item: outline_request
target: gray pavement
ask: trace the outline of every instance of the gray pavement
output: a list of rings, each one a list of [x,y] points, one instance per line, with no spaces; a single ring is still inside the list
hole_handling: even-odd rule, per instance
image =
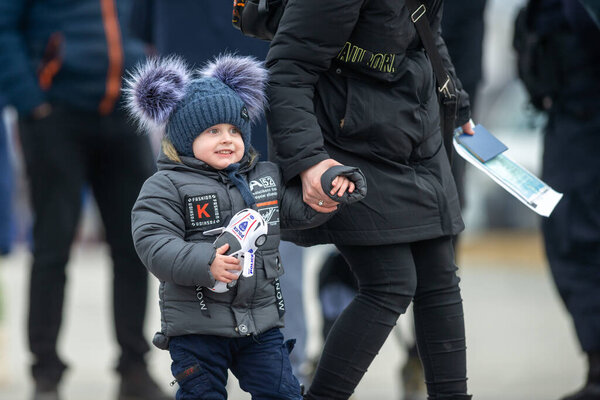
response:
[[[539,239],[534,236],[519,237],[509,234],[473,239],[465,238],[460,261],[467,330],[469,386],[476,400],[553,400],[577,387],[583,379],[584,359],[578,348],[569,319],[556,294],[540,253]],[[64,325],[61,334],[59,348],[71,368],[65,378],[62,388],[65,400],[109,400],[115,397],[118,377],[111,371],[118,350],[114,344],[109,301],[110,285],[109,258],[105,246],[75,246],[69,269]],[[0,400],[27,400],[32,390],[27,366],[29,361],[25,339],[25,312],[27,300],[27,278],[30,256],[24,248],[18,248],[10,257],[0,260],[0,279],[2,310],[0,325]],[[400,399],[401,389],[397,372],[405,357],[396,335],[391,335],[356,391],[353,400]],[[305,290],[310,332],[318,332],[318,309],[313,297],[315,292],[315,268],[326,247],[321,246],[310,249],[305,271],[307,282]],[[168,383],[172,380],[168,353],[153,349],[148,357],[152,373],[166,390],[175,393]],[[156,283],[153,278],[147,328],[148,338],[159,327],[159,318],[156,294]],[[250,399],[249,395],[242,393],[232,379],[230,400]],[[318,352],[321,344],[314,334],[308,344],[310,354]],[[407,318],[402,318],[399,330],[408,332]]]

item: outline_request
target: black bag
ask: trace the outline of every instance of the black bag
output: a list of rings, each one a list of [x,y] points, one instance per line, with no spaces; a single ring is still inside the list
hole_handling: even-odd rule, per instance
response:
[[[234,0],[232,20],[233,26],[241,31],[244,35],[257,38],[268,41],[272,40],[279,24],[287,0]]]
[[[532,19],[536,4],[536,0],[530,0],[527,5],[521,8],[516,17],[514,28],[513,44],[517,57],[517,72],[529,95],[531,104],[538,110],[548,110],[552,105],[552,98],[559,89],[560,76],[556,59],[556,48],[549,37],[540,36],[532,27],[533,23]]]

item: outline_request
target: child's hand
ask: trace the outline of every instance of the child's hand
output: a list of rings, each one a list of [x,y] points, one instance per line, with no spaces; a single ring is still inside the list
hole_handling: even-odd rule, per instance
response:
[[[216,255],[210,267],[210,271],[213,277],[218,281],[229,283],[234,280],[237,280],[239,276],[228,271],[234,270],[238,271],[242,269],[240,262],[237,258],[223,254],[229,249],[229,244],[224,244],[224,245],[216,249]]]
[[[337,196],[339,197],[343,196],[347,189],[350,194],[355,190],[355,184],[346,177],[342,176],[337,176],[332,182],[332,188],[329,193],[334,196],[337,191]]]

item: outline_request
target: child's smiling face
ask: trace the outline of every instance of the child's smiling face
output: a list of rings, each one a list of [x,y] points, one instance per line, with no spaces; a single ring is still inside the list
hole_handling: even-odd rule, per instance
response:
[[[206,163],[212,167],[219,170],[223,169],[233,163],[239,162],[242,158],[244,154],[245,148],[241,132],[234,125],[224,123],[212,126],[201,133],[193,142],[192,147],[194,157]]]

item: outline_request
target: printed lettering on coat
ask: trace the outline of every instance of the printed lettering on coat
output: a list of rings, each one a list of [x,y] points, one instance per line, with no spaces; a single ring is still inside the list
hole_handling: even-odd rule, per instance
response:
[[[279,218],[278,190],[275,181],[272,177],[267,175],[250,181],[249,184],[250,189],[256,201],[257,210],[269,225],[279,225]]]
[[[276,186],[275,182],[271,176],[264,176],[266,177],[261,177],[257,179],[250,181],[249,185],[251,192],[252,190],[253,192],[256,187],[263,188],[276,188]]]
[[[211,194],[191,196],[185,196],[186,212],[186,225],[191,229],[205,228],[209,226],[217,225],[221,225],[221,216],[216,193],[211,193]]]
[[[392,53],[373,53],[369,52],[368,59],[366,62],[366,67],[382,72],[392,73],[395,72],[394,64],[396,59],[396,55]],[[345,63],[364,63],[367,55],[367,50],[349,42],[346,42],[342,49],[338,54],[336,58]]]

